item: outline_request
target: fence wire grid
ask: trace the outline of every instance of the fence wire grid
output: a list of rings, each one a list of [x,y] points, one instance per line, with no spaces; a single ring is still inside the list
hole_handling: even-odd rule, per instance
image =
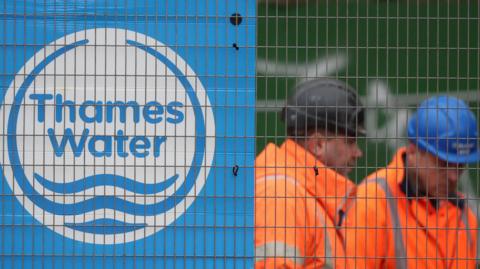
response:
[[[479,165],[474,162],[465,166],[450,158],[447,164],[437,157],[431,165],[421,160],[425,147],[412,152],[411,142],[427,139],[421,127],[436,129],[427,136],[441,136],[446,133],[438,129],[446,120],[439,117],[440,111],[419,119],[413,137],[408,132],[414,114],[423,101],[439,96],[446,95],[464,100],[479,121],[479,7],[476,1],[288,1],[259,1],[257,12],[257,86],[256,159],[255,256],[257,268],[305,267],[332,268],[478,268],[477,225],[479,214]],[[351,123],[365,128],[365,135],[351,134],[338,126],[346,121],[341,118],[354,104],[338,100],[330,106],[318,99],[336,95],[333,90],[324,94],[311,92],[292,99],[295,94],[319,84],[318,79],[325,77],[345,82],[358,93],[358,101],[365,109],[364,120]],[[452,104],[449,112],[458,116],[447,129],[455,133],[455,124],[466,126],[468,121],[458,115],[460,107]],[[347,177],[358,186],[351,187],[341,173],[333,174],[321,165],[333,168],[338,172],[350,171]],[[318,122],[309,127],[305,114],[316,117]],[[336,129],[325,122],[326,116],[338,121]],[[313,147],[309,140],[313,133],[319,133]],[[446,165],[456,175],[450,176],[443,172]],[[306,150],[324,163],[314,163]],[[353,201],[340,199],[350,192]],[[407,154],[398,155],[397,150],[405,147]],[[324,142],[341,138],[346,143]],[[446,105],[441,99],[432,109]],[[316,103],[325,105],[312,112]],[[472,137],[471,143],[478,144],[478,137]],[[458,133],[449,139],[458,139],[462,136]],[[292,113],[297,122],[288,121]],[[350,145],[350,152],[344,149],[345,144]],[[330,148],[317,150],[319,145]],[[409,156],[418,155],[415,162]],[[461,216],[460,211],[467,212],[467,216]]]
[[[267,0],[229,1],[78,0],[72,1],[0,0],[0,120],[1,124],[0,237],[0,268],[456,268],[479,268],[478,223],[480,216],[480,184],[478,122],[480,118],[480,7],[477,1],[398,1],[388,0],[348,1]]]

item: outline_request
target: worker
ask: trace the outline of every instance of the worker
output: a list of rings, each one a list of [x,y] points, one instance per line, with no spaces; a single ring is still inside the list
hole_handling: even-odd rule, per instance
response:
[[[458,268],[475,268],[477,248],[477,220],[463,195],[457,191],[457,184],[467,164],[478,162],[480,158],[477,123],[474,115],[464,101],[448,96],[436,96],[428,99],[421,103],[417,111],[408,121],[408,145],[399,149],[388,166],[375,172],[358,186],[354,201],[346,209],[343,232],[346,248],[346,254],[349,268],[394,268],[398,269],[427,268],[447,269]]]
[[[336,213],[342,202],[344,195],[352,190],[355,185],[346,177],[362,154],[356,142],[357,136],[365,135],[364,122],[364,110],[354,90],[346,84],[337,80],[323,78],[298,84],[295,94],[290,98],[282,112],[282,117],[287,129],[287,138],[282,145],[268,144],[255,160],[255,268],[345,268],[343,241],[335,227]]]

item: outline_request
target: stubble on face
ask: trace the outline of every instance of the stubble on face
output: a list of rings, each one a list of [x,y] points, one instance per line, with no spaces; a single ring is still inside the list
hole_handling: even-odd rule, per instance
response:
[[[441,199],[447,199],[451,197],[456,197],[458,179],[462,172],[463,167],[453,164],[449,164],[439,159],[435,156],[427,152],[417,148],[413,145],[409,145],[407,152],[407,170],[409,182],[416,192],[420,194],[425,195],[430,198]]]
[[[322,135],[314,135],[307,144],[310,152],[321,162],[326,166],[334,170],[341,175],[346,176],[352,171],[356,164],[357,159],[361,157],[363,153],[358,147],[354,138],[348,138],[344,136],[338,136],[334,134]]]

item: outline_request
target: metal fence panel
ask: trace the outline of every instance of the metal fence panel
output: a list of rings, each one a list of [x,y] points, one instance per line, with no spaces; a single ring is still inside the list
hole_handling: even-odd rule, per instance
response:
[[[255,68],[255,1],[120,1],[116,0],[46,1],[1,1],[0,52],[2,175],[0,186],[0,268],[224,268],[252,266],[253,224],[253,191]]]
[[[436,95],[449,95],[458,97],[466,101],[478,120],[480,116],[479,63],[479,5],[477,1],[398,1],[384,0],[362,1],[276,1],[262,0],[258,5],[257,86],[257,131],[256,150],[259,154],[268,143],[282,144],[287,137],[287,129],[279,116],[288,96],[292,95],[297,84],[320,77],[335,78],[346,82],[358,91],[359,96],[366,109],[366,137],[356,140],[363,152],[363,157],[358,160],[349,176],[355,183],[360,183],[368,175],[389,163],[397,148],[408,144],[406,131],[408,119],[423,100]],[[479,163],[468,166],[462,175],[459,186],[472,210],[479,218]],[[410,227],[421,232],[422,227]],[[375,246],[365,244],[366,248]],[[382,257],[370,257],[377,260]],[[438,244],[449,244],[443,241]],[[438,262],[442,254],[438,254]]]

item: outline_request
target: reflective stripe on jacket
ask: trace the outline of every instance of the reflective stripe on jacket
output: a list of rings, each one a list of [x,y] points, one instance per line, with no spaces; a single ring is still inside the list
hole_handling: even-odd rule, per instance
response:
[[[346,254],[349,268],[394,268],[398,269],[427,268],[451,269],[456,268],[476,268],[477,241],[477,219],[466,203],[462,209],[447,201],[440,201],[438,208],[433,207],[429,201],[424,198],[407,198],[400,185],[404,178],[405,167],[403,159],[406,150],[402,148],[397,153],[394,159],[386,169],[382,169],[373,174],[356,189],[356,198],[347,211],[342,230],[346,246]]]
[[[256,158],[255,205],[255,268],[345,268],[343,243],[334,223],[337,209],[343,197],[354,185],[349,180],[330,169],[326,168],[300,146],[288,139],[280,148],[271,144]]]

